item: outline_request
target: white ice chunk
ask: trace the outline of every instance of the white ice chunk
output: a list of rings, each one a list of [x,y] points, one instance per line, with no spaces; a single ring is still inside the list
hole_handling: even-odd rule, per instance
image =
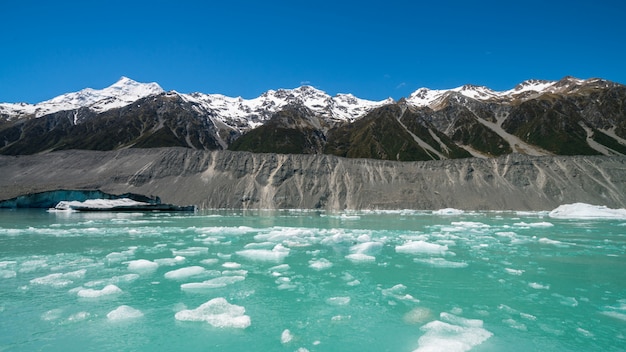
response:
[[[515,223],[514,226],[522,227],[541,228],[553,227],[554,226],[552,223],[548,222],[538,222],[534,223],[518,222],[520,223]]]
[[[443,258],[436,257],[432,258],[416,258],[412,261],[423,264],[436,268],[464,268],[468,266],[468,263],[464,262],[459,262],[449,261]]]
[[[175,256],[197,256],[205,254],[207,254],[209,249],[208,247],[189,247],[189,248],[177,250],[175,249],[172,250],[172,254]]]
[[[383,247],[383,243],[379,242],[375,242],[369,241],[371,242],[366,242],[357,244],[350,247],[350,252],[353,254],[364,254],[372,256],[377,254],[381,251]]]
[[[154,262],[158,264],[160,266],[173,266],[181,264],[185,262],[186,258],[183,256],[176,256],[173,258],[165,258],[155,259]]]
[[[570,219],[626,219],[626,209],[621,208],[619,209],[612,209],[605,206],[599,206],[582,203],[575,203],[571,204],[562,205],[548,213],[551,218]]]
[[[516,276],[520,276],[526,271],[519,269],[505,268],[505,270],[508,274]]]
[[[149,260],[143,259],[138,259],[140,260],[135,260],[128,262],[128,270],[132,272],[143,274],[148,274],[156,271],[159,265],[158,263]]]
[[[383,289],[381,293],[383,296],[388,297],[394,298],[398,300],[404,301],[408,301],[416,303],[420,301],[416,299],[411,295],[405,293],[407,287],[402,284],[398,284],[388,289]]]
[[[60,318],[63,312],[63,310],[59,308],[55,309],[54,309],[47,311],[41,315],[41,319],[45,321],[51,321],[56,320]]]
[[[289,255],[290,249],[285,247],[280,244],[276,244],[272,250],[262,249],[247,249],[240,251],[236,252],[237,255],[253,261],[270,262],[281,262]]]
[[[198,283],[187,283],[181,285],[181,289],[185,291],[201,290],[206,289],[220,288],[245,280],[245,276],[222,276]]]
[[[202,275],[206,273],[206,269],[200,266],[191,266],[170,271],[164,274],[164,278],[172,280],[184,280],[191,277]]]
[[[445,245],[441,245],[433,243],[422,241],[409,241],[404,244],[394,247],[397,253],[418,255],[416,254],[440,255],[444,254],[449,248]]]
[[[126,207],[137,206],[146,206],[151,204],[144,202],[140,202],[127,198],[122,198],[120,199],[90,199],[83,201],[62,201],[57,204],[54,208],[54,210],[71,210],[75,208],[103,209],[109,209],[122,206]]]
[[[321,259],[313,260],[309,261],[309,267],[315,270],[320,271],[328,269],[332,267],[333,263],[328,260],[324,258],[319,258]]]
[[[449,323],[437,320],[426,324],[420,329],[426,332],[418,339],[419,347],[413,352],[429,352],[434,351],[463,352],[471,350],[474,347],[481,344],[492,336],[493,334],[482,327],[482,321],[478,320],[469,320],[457,317],[452,319],[453,323]],[[457,323],[461,323],[461,325],[454,325]],[[460,318],[460,320],[455,319]]]
[[[240,263],[232,262],[226,262],[222,264],[222,267],[230,269],[237,269],[241,268],[241,264]]]
[[[350,254],[345,256],[345,258],[353,262],[358,263],[363,263],[374,262],[376,259],[376,257],[361,253],[353,253],[355,254]]]
[[[68,321],[72,322],[76,322],[83,321],[89,318],[91,315],[90,313],[85,311],[81,311],[71,315],[72,316],[68,317]]]
[[[111,321],[117,321],[133,319],[139,318],[143,316],[143,314],[141,311],[131,307],[127,305],[122,305],[107,314],[107,318]]]
[[[546,290],[550,289],[550,285],[547,285],[534,282],[531,282],[527,285],[530,287],[534,289],[541,290]]]
[[[0,279],[4,279],[15,278],[17,275],[16,271],[12,270],[6,270],[2,269],[4,270],[0,270]]]
[[[212,266],[217,264],[218,262],[219,264],[219,259],[215,258],[210,258],[202,260],[201,259],[200,263],[207,266]]]
[[[451,208],[446,208],[442,209],[436,210],[431,213],[434,215],[459,215],[464,214],[464,211],[462,210]]]
[[[430,309],[423,307],[417,307],[406,313],[403,317],[403,321],[408,324],[421,324],[427,321],[432,319],[432,313]]]
[[[337,306],[342,306],[350,304],[351,298],[347,296],[342,296],[340,297],[331,297],[326,300],[326,303],[330,305]]]
[[[97,298],[101,297],[108,296],[118,295],[122,293],[121,289],[115,285],[106,285],[102,290],[92,289],[82,289],[78,290],[77,295],[83,298]]]
[[[292,341],[293,340],[293,336],[289,329],[286,329],[282,332],[281,337],[281,342],[282,344],[286,344]]]
[[[198,308],[190,310],[181,310],[175,314],[175,319],[183,321],[204,321],[215,327],[222,328],[240,328],[244,329],[250,326],[251,322],[250,317],[244,314],[245,312],[245,307],[234,305],[227,302],[225,298],[220,297],[212,299],[201,305]]]
[[[86,275],[86,269],[82,269],[76,271],[65,273],[56,273],[41,277],[30,280],[30,284],[50,286],[58,288],[65,287],[74,283],[74,280],[81,279]]]

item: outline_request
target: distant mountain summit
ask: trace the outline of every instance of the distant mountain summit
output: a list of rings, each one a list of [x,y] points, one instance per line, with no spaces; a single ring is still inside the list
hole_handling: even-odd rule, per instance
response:
[[[391,99],[372,101],[345,94],[330,95],[311,86],[267,91],[257,98],[246,99],[215,94],[166,92],[156,83],[140,83],[124,77],[109,87],[99,90],[88,88],[35,104],[15,103],[0,103],[0,154],[28,154],[65,149],[110,150],[124,148],[181,147],[210,150],[228,149],[261,152],[319,154],[324,153],[349,157],[397,160],[426,160],[471,157],[491,157],[512,153],[536,155],[626,155],[626,86],[598,78],[583,80],[568,76],[558,81],[527,80],[506,91],[495,91],[483,86],[467,85],[447,90],[418,89],[406,98],[396,102]]]

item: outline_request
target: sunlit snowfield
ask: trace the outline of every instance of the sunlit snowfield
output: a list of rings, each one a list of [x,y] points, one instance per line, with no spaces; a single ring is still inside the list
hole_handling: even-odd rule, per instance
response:
[[[472,212],[366,212],[333,214],[309,211],[254,212],[220,211],[191,214],[153,213],[50,213],[43,211],[0,211],[0,350],[5,351],[379,351],[618,351],[626,347],[626,219],[567,219],[550,217],[548,213]]]

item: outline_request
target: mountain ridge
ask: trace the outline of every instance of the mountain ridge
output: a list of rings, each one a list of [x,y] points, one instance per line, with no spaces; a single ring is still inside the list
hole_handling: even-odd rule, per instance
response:
[[[626,86],[599,78],[581,79],[566,77],[558,81],[526,80],[509,90],[498,92],[483,86],[468,85],[446,90],[418,89],[408,97],[398,100],[369,101],[347,94],[330,95],[311,86],[286,89],[270,90],[253,99],[235,98],[217,94],[165,92],[157,83],[140,83],[123,76],[118,82],[102,90],[84,89],[78,92],[68,93],[35,105],[1,103],[0,108],[0,154],[29,154],[62,149],[85,149],[108,150],[123,148],[145,148],[174,146],[210,150],[228,149],[255,152],[274,152],[316,154],[328,153],[343,156],[407,161],[471,157],[492,157],[512,153],[535,155],[626,155]]]

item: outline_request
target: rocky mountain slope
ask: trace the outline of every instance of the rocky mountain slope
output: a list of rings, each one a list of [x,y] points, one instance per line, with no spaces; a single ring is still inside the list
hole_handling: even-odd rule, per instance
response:
[[[606,205],[615,208],[626,208],[626,156],[566,156],[540,157],[515,154],[490,159],[474,158],[421,162],[400,162],[366,159],[351,159],[325,155],[260,154],[224,151],[200,151],[187,148],[164,148],[142,149],[135,148],[113,151],[62,151],[24,156],[0,156],[0,201],[26,194],[59,189],[98,190],[114,194],[131,193],[160,197],[163,202],[184,205],[194,204],[202,208],[302,208],[335,210],[352,209],[437,209],[449,207],[470,210],[550,210],[561,204],[577,202]]]
[[[124,78],[110,87],[100,90],[87,89],[64,95],[36,105],[0,103],[0,153],[15,155],[70,149],[113,150],[129,148],[179,147],[201,150],[222,150],[306,154],[329,154],[350,157],[408,161],[452,159],[471,157],[495,157],[514,153],[538,156],[549,155],[626,155],[626,86],[601,79],[583,80],[567,77],[559,81],[525,81],[509,91],[497,92],[484,87],[468,85],[448,90],[419,89],[408,97],[397,102],[391,100],[367,101],[348,94],[329,95],[310,86],[287,90],[269,91],[254,99],[232,98],[217,94],[165,92],[155,83],[143,84]]]

